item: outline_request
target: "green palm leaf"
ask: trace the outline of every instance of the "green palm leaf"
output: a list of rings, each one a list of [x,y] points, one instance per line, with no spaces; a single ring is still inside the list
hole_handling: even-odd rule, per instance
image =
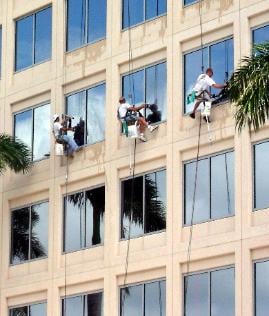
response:
[[[254,128],[255,131],[264,125],[269,115],[269,42],[265,42],[254,46],[254,52],[252,56],[242,58],[242,65],[233,74],[229,82],[228,89],[228,93],[232,102],[234,103],[235,109],[235,115],[236,126],[239,131],[240,132],[245,125],[248,125],[249,129]]]
[[[0,134],[0,173],[3,173],[8,167],[12,170],[17,173],[22,171],[24,173],[30,170],[32,163],[32,156],[30,151],[28,147],[20,140],[11,136],[4,134]]]

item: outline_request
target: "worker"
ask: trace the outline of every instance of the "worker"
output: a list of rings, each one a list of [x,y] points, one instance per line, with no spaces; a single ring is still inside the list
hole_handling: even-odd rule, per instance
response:
[[[67,147],[66,152],[67,156],[73,158],[73,153],[78,151],[82,149],[79,147],[71,136],[67,135],[67,131],[73,131],[75,130],[71,126],[67,126],[66,123],[70,118],[66,116],[65,117],[60,124],[60,118],[58,114],[54,114],[53,117],[53,131],[55,138],[57,142],[67,144]]]
[[[158,125],[153,126],[149,125],[145,119],[141,114],[139,111],[144,108],[149,107],[149,105],[145,104],[143,104],[139,106],[130,105],[129,103],[126,103],[126,100],[124,96],[123,96],[119,98],[118,117],[121,121],[122,122],[126,121],[128,123],[127,124],[131,122],[137,122],[140,135],[139,137],[141,141],[145,142],[147,140],[144,135],[145,129],[147,128],[152,132],[158,128]]]
[[[200,74],[197,79],[193,89],[192,93],[195,97],[196,102],[194,106],[193,110],[190,114],[191,119],[195,119],[195,113],[202,101],[209,101],[212,96],[211,92],[210,91],[210,87],[213,87],[218,89],[222,89],[227,86],[225,85],[227,84],[219,84],[215,82],[212,78],[213,74],[213,70],[212,68],[208,68],[205,74]]]

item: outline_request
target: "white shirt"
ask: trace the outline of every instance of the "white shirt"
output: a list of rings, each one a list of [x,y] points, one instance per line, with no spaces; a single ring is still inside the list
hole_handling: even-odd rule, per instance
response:
[[[193,89],[196,92],[201,92],[207,90],[214,84],[215,84],[215,81],[207,75],[206,74],[202,74],[200,75],[199,75],[196,81],[195,85]]]
[[[62,127],[62,125],[58,122],[54,122],[53,127],[53,132],[56,138],[60,136],[61,132],[60,131]]]
[[[120,119],[125,117],[127,112],[130,107],[133,107],[128,103],[122,103],[118,108],[119,117]]]

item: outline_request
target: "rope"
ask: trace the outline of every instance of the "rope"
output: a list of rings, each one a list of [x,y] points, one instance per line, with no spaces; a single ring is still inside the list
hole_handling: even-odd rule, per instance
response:
[[[231,214],[231,206],[230,197],[229,182],[228,170],[227,161],[227,153],[225,153],[225,165],[226,181],[227,196],[228,206],[228,213]]]

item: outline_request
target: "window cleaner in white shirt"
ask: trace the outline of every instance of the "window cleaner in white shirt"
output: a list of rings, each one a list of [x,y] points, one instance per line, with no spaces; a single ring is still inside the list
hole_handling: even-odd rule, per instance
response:
[[[60,118],[58,114],[54,114],[53,117],[53,131],[56,141],[60,143],[65,143],[68,145],[66,155],[72,158],[73,158],[73,153],[78,151],[82,148],[79,147],[71,136],[65,134],[63,133],[69,131],[73,131],[75,130],[71,127],[64,127],[64,125],[65,121],[64,121],[60,123]]]
[[[201,102],[205,100],[209,100],[212,96],[211,92],[210,91],[210,87],[213,87],[219,89],[226,87],[226,84],[219,84],[215,82],[212,78],[213,74],[213,70],[212,68],[208,68],[205,74],[203,74],[199,75],[197,79],[193,89],[193,93],[195,94],[195,100],[197,100],[194,106],[194,108],[191,114],[190,115],[191,118],[195,119],[195,113]]]
[[[138,126],[140,134],[140,140],[144,141],[145,143],[146,139],[144,133],[145,129],[147,128],[152,132],[159,127],[157,126],[152,126],[148,124],[143,116],[139,115],[139,111],[144,108],[148,106],[147,104],[143,104],[139,106],[135,107],[134,105],[130,105],[129,103],[126,103],[126,100],[124,96],[123,96],[119,98],[118,116],[121,121],[122,122],[126,121],[127,123],[132,122],[138,122]]]

